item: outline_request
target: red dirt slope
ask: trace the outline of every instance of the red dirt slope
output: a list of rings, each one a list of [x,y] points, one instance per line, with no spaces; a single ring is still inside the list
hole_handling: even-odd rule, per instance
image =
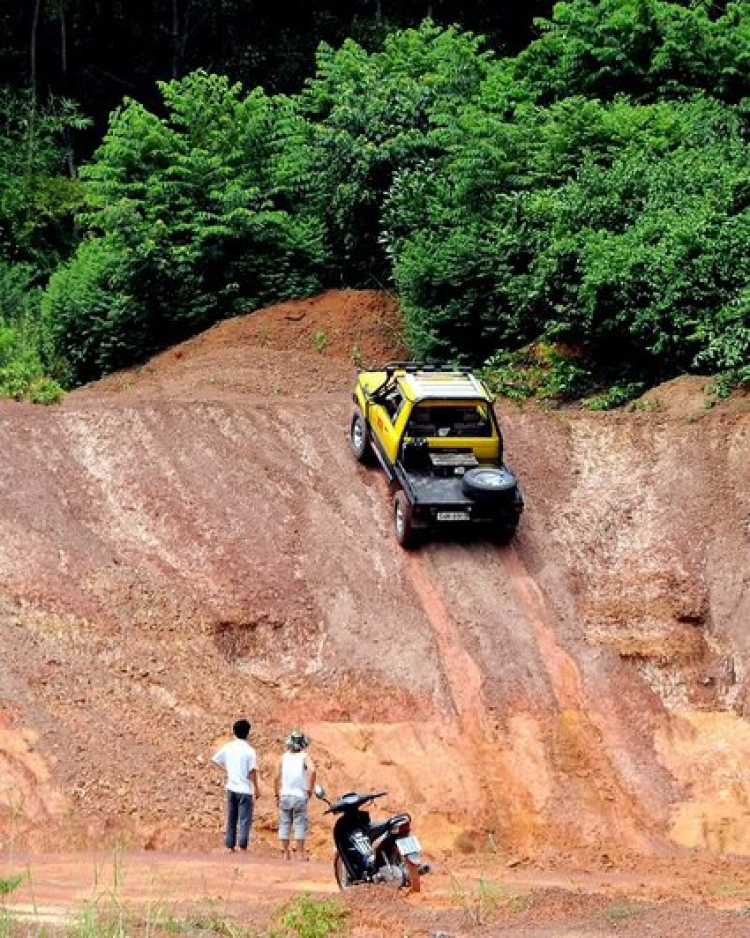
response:
[[[329,789],[386,786],[393,807],[410,806],[426,842],[453,856],[487,836],[504,851],[541,859],[577,851],[661,853],[683,846],[716,853],[749,854],[750,725],[746,720],[750,603],[750,413],[744,400],[708,410],[679,384],[654,392],[635,413],[598,414],[501,408],[509,461],[523,482],[528,507],[515,545],[501,550],[481,540],[436,539],[411,557],[396,548],[390,528],[389,496],[380,474],[354,464],[346,442],[353,366],[403,356],[396,305],[386,295],[349,291],[286,304],[223,324],[139,368],[79,390],[57,408],[0,405],[0,779],[0,842],[39,848],[79,846],[120,834],[146,847],[213,845],[221,825],[221,795],[206,759],[238,713],[250,715],[264,769],[292,724],[305,725]],[[272,838],[273,814],[269,801],[260,805],[260,835]]]

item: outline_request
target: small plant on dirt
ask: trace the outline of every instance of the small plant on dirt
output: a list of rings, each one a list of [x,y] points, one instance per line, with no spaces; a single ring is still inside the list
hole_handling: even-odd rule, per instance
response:
[[[64,397],[65,392],[58,382],[53,379],[46,377],[41,377],[32,383],[29,388],[27,394],[28,400],[32,403],[46,405],[57,403]]]
[[[178,919],[171,919],[167,925],[160,925],[158,930],[170,930],[177,933],[187,935],[199,935],[226,936],[226,938],[250,938],[256,934],[254,931],[231,921],[227,918],[217,914],[191,916],[182,921]]]
[[[269,327],[265,326],[262,326],[259,331],[259,343],[263,348],[269,345],[271,340]]]
[[[285,938],[285,936],[298,936],[298,938],[325,938],[325,936],[344,935],[349,929],[349,911],[338,901],[316,899],[305,893],[278,907],[273,916],[274,927],[271,932],[272,938]]]
[[[12,911],[4,908],[0,908],[0,938],[13,938],[14,935],[19,934],[18,927],[18,923]]]
[[[648,398],[648,399],[641,397],[631,402],[627,407],[627,411],[634,413],[656,413],[661,409],[662,405],[658,397],[654,396]]]
[[[459,881],[457,877],[451,874],[451,890],[454,899],[463,910],[472,925],[479,926],[488,924],[496,915],[503,902],[504,896],[501,887],[481,875],[476,885],[466,886]]]
[[[601,916],[609,925],[614,926],[628,922],[634,918],[643,914],[651,908],[648,904],[644,903],[622,902],[613,905],[603,910]]]
[[[168,904],[163,902],[157,902],[149,905],[146,911],[144,929],[146,935],[179,934],[194,930],[192,920],[187,916],[183,919],[179,918]]]
[[[75,921],[66,931],[67,938],[126,938],[131,932],[123,910],[115,905],[111,908],[100,908],[97,902],[85,904]]]
[[[15,891],[24,881],[27,877],[28,871],[6,877],[0,877],[0,938],[9,938],[16,933],[16,920],[12,910],[5,907],[4,902],[5,898]]]
[[[328,347],[329,343],[329,339],[325,330],[318,330],[314,336],[314,344],[316,351],[320,354],[324,353]]]
[[[27,871],[7,877],[0,877],[0,897],[6,897],[16,890],[23,882],[27,876]]]
[[[363,355],[361,349],[357,343],[354,343],[350,351],[350,358],[354,367],[358,369],[362,368],[363,362]]]

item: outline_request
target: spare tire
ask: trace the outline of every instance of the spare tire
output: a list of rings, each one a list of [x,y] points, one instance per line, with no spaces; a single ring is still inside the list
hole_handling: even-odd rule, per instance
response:
[[[464,494],[477,500],[508,499],[517,487],[517,481],[513,473],[504,466],[481,466],[467,471],[462,478],[462,490]]]

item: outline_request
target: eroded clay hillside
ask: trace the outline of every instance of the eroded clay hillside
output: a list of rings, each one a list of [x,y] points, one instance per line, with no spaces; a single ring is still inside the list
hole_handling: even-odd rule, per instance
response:
[[[347,448],[353,366],[403,356],[393,301],[374,293],[347,292],[278,307],[223,324],[143,367],[73,393],[60,407],[44,409],[6,403],[0,409],[0,839],[42,848],[84,845],[103,834],[151,847],[215,842],[223,808],[207,758],[237,715],[249,715],[261,760],[272,757],[290,726],[301,723],[311,736],[326,785],[333,791],[361,786],[388,787],[394,807],[409,803],[428,842],[445,851],[466,849],[475,830],[487,831],[508,850],[537,854],[586,848],[661,851],[673,844],[750,855],[750,725],[746,718],[750,646],[750,408],[743,398],[707,410],[700,382],[684,381],[652,392],[642,409],[631,413],[542,412],[500,406],[509,460],[524,484],[527,509],[515,544],[501,549],[481,540],[436,540],[410,555],[399,550],[391,533],[388,491],[380,473],[356,465]],[[260,806],[260,830],[273,827],[271,800]]]

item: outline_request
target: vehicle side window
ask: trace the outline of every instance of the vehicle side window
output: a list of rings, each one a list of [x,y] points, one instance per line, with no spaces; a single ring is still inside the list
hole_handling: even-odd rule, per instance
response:
[[[397,415],[404,403],[404,398],[401,392],[397,389],[393,389],[383,400],[383,406],[387,413],[392,423],[395,423]]]
[[[403,396],[396,410],[393,415],[392,420],[393,424],[395,425],[399,419],[404,408],[406,400]]]

